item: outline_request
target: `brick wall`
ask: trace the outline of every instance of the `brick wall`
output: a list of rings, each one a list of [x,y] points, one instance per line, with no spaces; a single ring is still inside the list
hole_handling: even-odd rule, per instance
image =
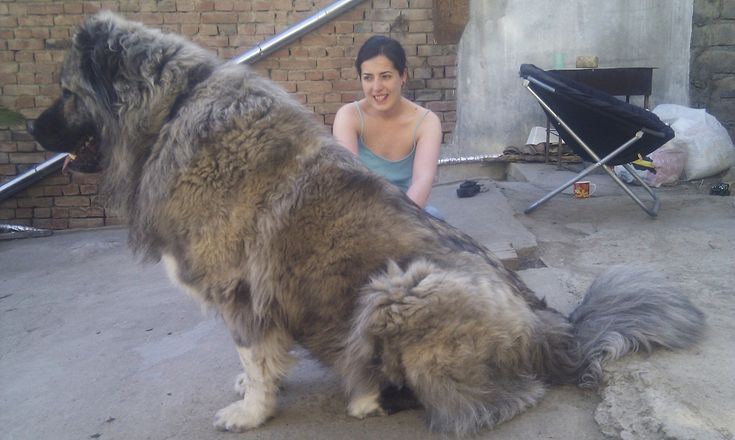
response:
[[[102,8],[116,11],[131,19],[184,35],[228,59],[237,55],[333,2],[328,0],[133,0],[91,2],[37,1],[0,1],[0,106],[21,112],[26,118],[33,119],[56,98],[59,92],[58,83],[59,64],[75,28],[85,16]],[[335,113],[342,104],[361,98],[361,91],[353,65],[358,47],[372,34],[390,35],[403,43],[409,57],[409,78],[407,97],[435,111],[442,120],[445,144],[450,142],[455,122],[456,44],[435,44],[433,36],[432,0],[366,0],[353,9],[254,65],[255,70],[275,80],[326,124],[331,124]],[[66,176],[56,173],[0,204],[0,222],[56,229],[94,227],[120,222],[107,214],[97,195],[97,176]],[[51,156],[39,149],[22,126],[0,127],[0,182],[4,182]]]
[[[691,106],[697,108],[704,108],[721,122],[727,128],[732,139],[735,140],[735,0],[695,0],[694,7],[691,52],[691,86],[690,90]]]

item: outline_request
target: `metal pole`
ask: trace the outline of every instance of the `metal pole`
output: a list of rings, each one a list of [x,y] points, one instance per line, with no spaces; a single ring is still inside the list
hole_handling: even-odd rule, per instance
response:
[[[340,15],[365,0],[338,0],[284,31],[263,42],[257,43],[255,47],[232,59],[227,62],[236,64],[256,62],[285,45],[299,38],[313,29],[331,20],[333,16]]]

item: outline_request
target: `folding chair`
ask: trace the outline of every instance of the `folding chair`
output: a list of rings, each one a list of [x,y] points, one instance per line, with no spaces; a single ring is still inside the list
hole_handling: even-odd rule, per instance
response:
[[[601,167],[649,216],[656,217],[660,202],[654,191],[637,175],[630,163],[644,157],[674,137],[674,131],[654,114],[642,108],[632,105],[596,89],[541,69],[531,64],[522,64],[519,75],[524,79],[523,84],[539,103],[561,138],[582,159],[593,164],[568,181],[528,207],[524,213],[529,213],[579,180]],[[612,170],[613,165],[623,165],[652,198],[648,207]]]

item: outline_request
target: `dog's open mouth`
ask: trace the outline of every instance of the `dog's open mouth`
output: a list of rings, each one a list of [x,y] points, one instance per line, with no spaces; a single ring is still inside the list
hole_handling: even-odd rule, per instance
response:
[[[83,173],[96,173],[101,171],[100,155],[96,136],[89,136],[76,150],[70,153],[64,163],[62,170],[65,174],[69,171]]]

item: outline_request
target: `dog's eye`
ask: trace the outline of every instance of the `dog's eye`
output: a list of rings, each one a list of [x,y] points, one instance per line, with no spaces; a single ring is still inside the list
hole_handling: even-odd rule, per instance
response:
[[[67,99],[73,96],[73,93],[69,90],[65,88],[63,89],[62,90],[62,97],[63,99]]]

